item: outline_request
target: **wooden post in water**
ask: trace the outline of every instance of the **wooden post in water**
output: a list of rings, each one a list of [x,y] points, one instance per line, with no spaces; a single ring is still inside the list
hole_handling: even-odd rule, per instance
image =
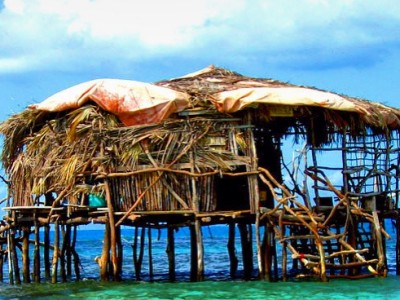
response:
[[[48,224],[47,223],[44,227],[44,248],[43,253],[44,267],[44,271],[46,280],[50,280],[51,276],[50,273],[51,275],[50,268],[51,270],[50,263],[50,225]]]
[[[66,260],[66,256],[67,240],[66,234],[65,225],[60,225],[61,229],[62,242],[60,252],[60,258],[59,256],[60,264],[60,272],[61,282],[66,282]]]
[[[54,227],[54,247],[53,251],[52,268],[52,277],[51,282],[53,283],[57,283],[57,274],[58,268],[59,248],[59,223],[58,218],[55,222]]]
[[[3,243],[1,243],[0,246],[0,282],[3,282],[4,278],[3,274],[4,260],[4,256],[5,256]],[[3,231],[0,235],[1,238],[4,239],[6,233],[4,232]]]
[[[242,250],[242,254],[244,273],[244,279],[247,280],[251,279],[252,274],[253,270],[253,262],[252,241],[251,226],[250,224],[242,223],[238,223],[239,233],[240,231]]]
[[[11,256],[13,261],[12,263],[14,270],[14,279],[16,284],[21,284],[20,272],[19,268],[18,255],[17,257],[16,245],[15,232],[13,229],[9,232],[11,232],[11,249],[8,250],[11,251]]]
[[[198,272],[198,266],[197,262],[198,252],[197,254],[196,232],[194,226],[195,225],[190,225],[189,230],[190,228],[190,232],[191,252],[191,259],[190,276],[190,280],[192,281],[196,281],[197,276]]]
[[[40,229],[39,224],[36,217],[36,214],[34,214],[34,257],[33,270],[34,282],[36,283],[40,283],[41,279],[40,272],[40,235],[39,237]]]
[[[238,266],[238,259],[236,255],[235,242],[235,223],[231,222],[230,224],[229,222],[229,233],[227,246],[230,263],[230,276],[235,279]]]
[[[396,275],[400,275],[400,215],[397,215],[396,218]]]
[[[109,222],[105,222],[105,226],[103,244],[102,254],[100,258],[96,258],[99,265],[100,271],[100,277],[102,281],[108,281],[109,279],[109,274],[108,269],[109,271],[110,250],[110,226]]]
[[[138,244],[139,234],[138,236],[139,227],[137,226],[136,225],[135,230],[134,241],[132,246],[133,248],[133,256],[135,271],[136,280],[139,281],[141,278],[141,271],[143,259],[144,251],[145,230],[145,226],[141,228],[140,242],[140,246],[139,253],[138,252]]]
[[[123,247],[121,237],[121,227],[119,226],[115,228],[116,232],[116,242],[117,246],[118,268],[118,281],[122,276],[123,256]]]
[[[168,227],[167,229],[168,233],[168,239],[167,248],[166,252],[167,252],[169,268],[169,280],[172,282],[176,280],[175,261],[175,243],[174,228],[169,226]]]
[[[76,279],[77,281],[80,280],[80,259],[75,247],[76,246],[77,232],[77,227],[75,224],[74,227],[72,240],[71,247],[71,251],[74,258],[74,267]]]
[[[282,281],[285,282],[287,281],[287,243],[285,240],[282,245]]]
[[[191,234],[192,256],[192,273],[191,277],[192,281],[200,281],[204,280],[204,254],[202,234],[201,224],[201,220],[195,214],[194,219],[194,224],[191,228]],[[192,192],[192,207],[196,214],[200,211],[200,205],[198,195],[197,196],[196,178],[192,176],[191,180]],[[195,156],[194,151],[190,151],[190,164],[191,172],[194,173],[195,171]],[[196,263],[196,267],[194,267],[194,263]]]
[[[261,249],[262,253],[262,260],[264,267],[264,274],[261,274],[262,278],[267,280],[272,281],[272,264],[273,248],[272,241],[273,237],[273,233],[272,226],[268,224],[266,224],[264,230],[264,234],[263,241]]]
[[[7,235],[7,251],[8,269],[9,281],[12,286],[15,282],[14,282],[13,263],[11,252],[12,247],[11,234],[11,229],[9,229]]]
[[[66,274],[67,278],[71,279],[72,275],[72,261],[71,242],[71,225],[67,223],[66,228],[65,236],[66,242],[66,250],[65,248],[66,256]]]
[[[153,281],[154,277],[153,267],[152,250],[152,239],[151,228],[149,225],[148,230],[148,251],[149,269],[149,277],[150,281]]]
[[[23,235],[22,238],[22,254],[23,274],[23,283],[29,283],[31,282],[30,277],[30,268],[29,245],[30,227],[26,227],[28,226],[22,228]]]
[[[115,226],[114,211],[111,193],[108,180],[105,180],[104,182],[106,198],[107,205],[108,211],[108,215],[110,238],[111,257],[112,273],[113,280],[118,281],[121,279],[120,276],[120,271],[118,267],[119,263],[118,264],[117,247],[116,228]]]

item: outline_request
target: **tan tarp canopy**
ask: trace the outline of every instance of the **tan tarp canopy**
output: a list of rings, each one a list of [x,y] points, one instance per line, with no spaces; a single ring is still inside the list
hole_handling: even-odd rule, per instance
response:
[[[83,83],[72,87],[55,94],[39,104],[29,106],[30,109],[35,109],[47,111],[56,112],[79,108],[81,106],[92,100],[103,109],[116,115],[126,126],[152,123],[156,123],[168,118],[171,113],[178,112],[186,108],[189,102],[187,94],[151,84],[136,81],[109,79],[100,79]]]
[[[359,114],[370,124],[376,126],[388,126],[394,128],[400,127],[400,114],[398,110],[381,104],[365,101],[311,88],[296,86],[276,81],[250,78],[239,75],[230,75],[228,71],[210,66],[199,71],[177,78],[155,84],[146,83],[135,81],[111,79],[102,79],[86,82],[57,93],[39,104],[32,105],[28,108],[49,111],[62,111],[77,108],[91,100],[107,111],[114,114],[127,126],[156,123],[163,121],[173,113],[181,111],[193,106],[191,100],[197,97],[207,101],[219,111],[223,113],[232,113],[250,107],[256,107],[261,104],[265,104],[289,106],[312,106],[332,110],[351,112]],[[190,86],[185,89],[185,82],[191,82]]]

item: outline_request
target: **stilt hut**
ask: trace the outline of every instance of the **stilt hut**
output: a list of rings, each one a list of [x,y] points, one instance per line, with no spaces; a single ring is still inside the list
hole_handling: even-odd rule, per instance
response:
[[[76,252],[76,226],[94,222],[104,224],[103,253],[97,260],[102,280],[121,280],[122,246],[120,232],[121,225],[139,228],[165,228],[168,232],[170,277],[174,279],[174,228],[190,227],[191,251],[191,280],[202,280],[204,276],[204,253],[201,228],[206,225],[229,224],[230,274],[237,272],[237,259],[233,242],[236,225],[241,235],[244,275],[247,279],[253,276],[253,253],[257,256],[258,277],[269,280],[286,279],[290,276],[313,276],[324,281],[332,277],[346,277],[385,276],[387,271],[385,240],[389,237],[385,230],[383,219],[392,218],[398,223],[399,180],[400,110],[377,103],[268,79],[251,78],[223,69],[211,67],[179,78],[152,83],[105,79],[87,82],[67,89],[11,117],[0,125],[0,131],[4,137],[2,161],[7,177],[9,196],[2,228],[4,253],[9,256],[11,282],[21,282],[19,268],[21,262],[23,282],[66,279],[74,271],[79,279],[79,256]],[[297,149],[290,162],[284,157],[286,140],[291,140],[290,149]],[[29,239],[34,235],[33,259],[30,258]],[[140,274],[140,257],[135,260],[136,275]],[[134,245],[134,252],[143,250],[141,245]],[[54,229],[54,239],[50,240],[50,227]],[[44,229],[44,240],[40,241],[40,229]]]

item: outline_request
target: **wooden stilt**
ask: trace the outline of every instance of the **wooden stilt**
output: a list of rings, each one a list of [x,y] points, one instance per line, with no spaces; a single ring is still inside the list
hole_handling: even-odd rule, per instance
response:
[[[73,234],[71,246],[71,252],[73,256],[74,260],[74,268],[76,280],[79,281],[80,279],[80,259],[75,247],[76,246],[77,234],[77,226],[75,225],[73,229]]]
[[[282,281],[285,282],[287,281],[287,242],[283,242],[282,245]]]
[[[60,255],[59,259],[60,263],[59,270],[60,268],[60,274],[61,282],[66,282],[67,278],[66,277],[66,257],[67,239],[66,234],[65,225],[60,225],[61,231],[62,242],[60,251]]]
[[[149,277],[150,281],[153,281],[154,277],[153,265],[152,252],[152,238],[151,229],[149,226],[148,231],[148,251],[149,269]]]
[[[270,226],[269,224],[265,226],[264,233],[263,241],[261,251],[262,249],[262,259],[264,267],[264,271],[263,276],[262,278],[267,280],[272,281],[272,254],[273,256],[272,249],[273,249],[272,244],[272,237],[273,231],[271,225]]]
[[[229,223],[229,233],[227,246],[230,263],[230,276],[235,279],[238,266],[238,259],[236,255],[235,242],[235,223]]]
[[[9,281],[12,286],[15,282],[14,279],[13,266],[13,262],[11,252],[12,254],[11,248],[12,250],[12,243],[11,230],[9,230],[7,234],[7,246],[8,252],[7,250],[8,258],[7,256],[8,263],[8,267]]]
[[[54,226],[54,247],[53,251],[52,270],[52,278],[51,282],[53,283],[57,283],[57,274],[58,268],[59,248],[59,224],[58,220],[56,220]]]
[[[396,221],[396,275],[400,275],[400,216],[398,215],[397,214]]]
[[[51,275],[50,268],[51,270],[50,257],[50,224],[49,226],[48,224],[44,226],[44,237],[43,235],[44,241],[43,259],[44,263],[44,275],[46,280],[50,280],[51,276],[50,273]]]
[[[35,217],[34,216],[35,221],[34,222],[34,262],[33,270],[34,278],[35,283],[40,283],[41,279],[40,272],[40,238],[39,233],[40,229],[39,224]]]
[[[242,252],[244,279],[247,280],[251,279],[252,274],[253,270],[253,263],[252,242],[250,225],[243,223],[239,223],[238,226],[241,238]]]
[[[169,280],[172,282],[176,280],[175,261],[175,243],[174,228],[170,227],[168,227],[168,237],[167,250],[166,250],[168,258],[169,268]]]
[[[196,244],[197,254],[197,270],[196,281],[203,281],[204,279],[204,252],[202,235],[201,224],[200,220],[196,218],[194,227],[195,227]]]
[[[30,268],[29,245],[30,227],[23,227],[22,232],[23,232],[22,241],[22,254],[23,274],[23,283],[29,283],[31,282],[30,277]]]
[[[144,250],[145,228],[143,226],[141,229],[140,242],[140,248],[138,253],[138,241],[139,237],[138,233],[139,229],[138,227],[135,227],[135,232],[133,246],[133,256],[135,271],[136,280],[138,281],[141,280],[141,271],[143,259],[144,251]]]
[[[100,269],[100,277],[102,281],[108,281],[109,279],[109,270],[110,250],[110,226],[109,222],[106,222],[105,225],[104,237],[103,242],[103,246],[101,258],[97,259]]]
[[[4,255],[5,248],[1,242],[0,247],[0,282],[3,282],[4,280],[3,268],[4,266],[4,261],[5,253]],[[4,232],[0,234],[0,236],[3,240],[5,238],[5,234]]]
[[[65,252],[66,258],[66,275],[68,279],[71,279],[72,275],[72,261],[71,242],[71,225],[67,223],[66,228],[65,236],[66,242],[66,250],[65,248],[66,254]]]
[[[118,265],[117,263],[118,269],[117,273],[118,275],[117,280],[120,280],[122,277],[123,256],[123,247],[121,237],[121,227],[119,226],[115,228],[116,230],[116,237],[117,249]]]
[[[13,263],[14,273],[14,279],[16,284],[21,284],[20,272],[18,258],[16,248],[16,246],[15,233],[13,229],[11,232],[11,249]]]
[[[194,282],[197,278],[198,271],[197,256],[198,258],[197,250],[196,233],[194,225],[192,225],[189,227],[190,231],[191,251],[191,259],[190,276],[190,280]]]
[[[118,264],[117,247],[116,233],[116,229],[114,217],[114,210],[113,206],[111,193],[110,190],[109,183],[106,179],[104,183],[105,189],[107,206],[108,210],[108,214],[110,237],[111,256],[112,274],[113,280],[117,280],[116,281],[120,280]]]

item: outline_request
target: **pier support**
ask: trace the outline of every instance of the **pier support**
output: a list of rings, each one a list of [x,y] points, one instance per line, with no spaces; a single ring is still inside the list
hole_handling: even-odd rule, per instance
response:
[[[30,269],[29,244],[30,228],[28,227],[23,227],[22,230],[23,235],[22,238],[22,254],[23,274],[23,283],[30,283]]]
[[[174,228],[172,227],[168,227],[168,239],[166,252],[167,252],[169,268],[169,280],[172,282],[176,280],[175,260],[175,235]]]
[[[253,258],[252,239],[252,235],[251,224],[241,223],[239,223],[238,226],[241,238],[242,252],[243,267],[244,275],[244,279],[246,280],[250,280],[252,276],[253,270]]]
[[[229,223],[229,233],[227,246],[230,263],[230,274],[231,278],[235,278],[238,267],[238,259],[236,255],[235,240],[235,223]]]

